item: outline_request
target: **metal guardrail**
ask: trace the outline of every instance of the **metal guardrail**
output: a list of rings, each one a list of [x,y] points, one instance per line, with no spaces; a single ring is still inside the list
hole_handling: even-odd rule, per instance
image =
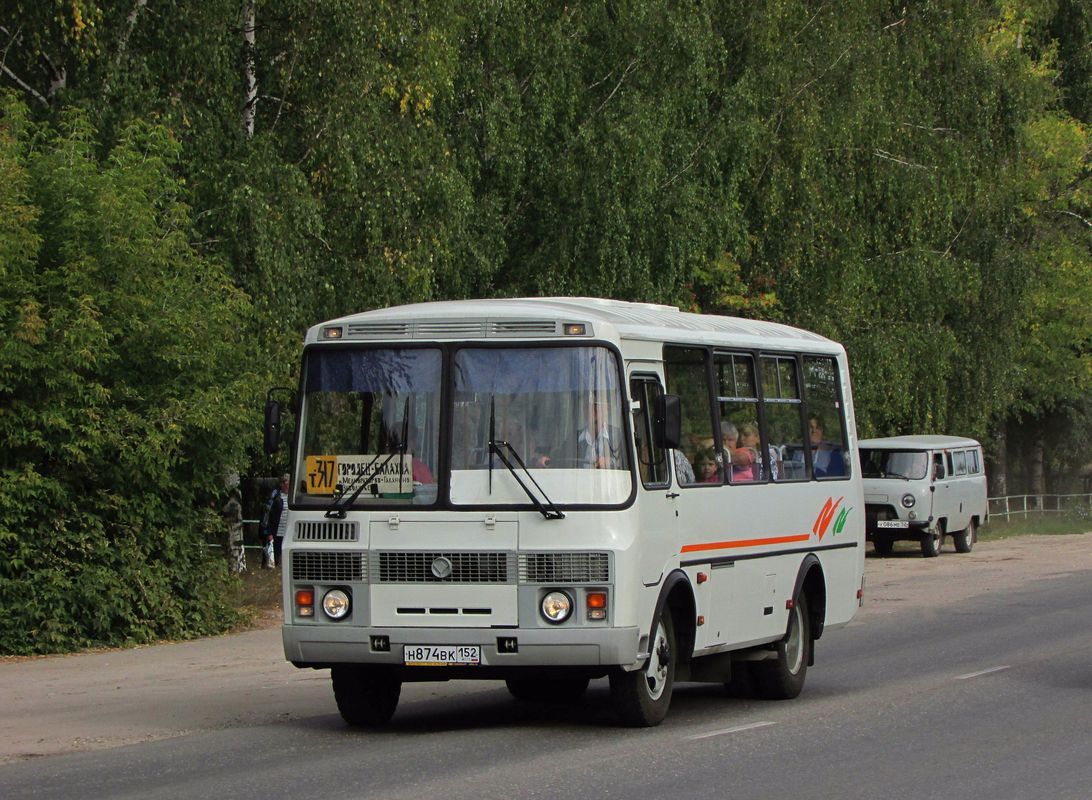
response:
[[[988,498],[990,516],[1008,520],[1018,516],[1024,519],[1033,514],[1092,514],[1092,494],[1026,494]]]

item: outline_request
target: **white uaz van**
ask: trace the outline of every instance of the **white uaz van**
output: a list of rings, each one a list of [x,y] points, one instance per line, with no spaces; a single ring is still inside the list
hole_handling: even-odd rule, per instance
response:
[[[919,541],[923,557],[934,557],[939,554],[945,536],[951,537],[958,553],[970,552],[976,539],[978,527],[988,520],[987,492],[981,445],[973,439],[940,435],[914,435],[860,440],[859,445],[866,509],[866,535],[879,555],[889,555],[896,540]]]

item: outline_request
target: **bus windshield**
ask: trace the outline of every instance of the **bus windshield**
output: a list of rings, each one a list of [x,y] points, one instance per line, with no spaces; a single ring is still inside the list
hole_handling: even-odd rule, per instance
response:
[[[438,502],[438,486],[447,483],[454,506],[525,507],[539,500],[549,505],[614,505],[626,502],[632,491],[618,358],[605,347],[568,346],[564,347],[462,347],[451,354],[451,419],[448,445],[441,445],[441,406],[444,354],[440,348],[316,348],[308,351],[305,363],[296,503],[326,507],[351,500],[352,507],[429,506]],[[450,446],[450,472],[440,473],[440,451]],[[525,485],[537,492],[532,500]]]
[[[464,347],[454,353],[450,493],[452,504],[478,506],[527,505],[529,499],[517,480],[494,452],[498,447],[514,452],[554,504],[623,504],[633,491],[627,451],[619,366],[614,353],[603,347],[568,347]]]
[[[315,349],[308,353],[305,365],[301,441],[302,446],[295,501],[325,505],[364,486],[354,505],[430,504],[436,501],[439,445],[440,393],[443,354],[437,348],[338,349]]]
[[[862,475],[866,478],[884,478],[910,480],[922,480],[926,475],[929,463],[928,454],[920,451],[877,449],[860,449]]]

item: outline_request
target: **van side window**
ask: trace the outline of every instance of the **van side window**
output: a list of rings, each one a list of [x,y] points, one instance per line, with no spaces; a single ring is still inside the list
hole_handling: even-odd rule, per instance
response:
[[[681,486],[703,485],[702,478],[698,473],[699,455],[707,455],[714,445],[713,419],[709,381],[708,352],[705,348],[668,346],[663,349],[667,392],[680,397],[682,424],[682,440],[677,459],[686,459],[689,469],[680,460],[676,460],[676,473]],[[715,479],[705,483],[719,483],[724,480],[718,464]]]
[[[954,466],[954,475],[965,475],[967,472],[966,457],[966,451],[958,451],[953,454]]]
[[[810,461],[805,445],[805,421],[803,415],[803,405],[797,373],[796,359],[790,356],[763,356],[761,360],[764,416],[770,442],[777,450],[781,458],[781,472],[779,481],[804,480],[808,478],[807,466]]]
[[[967,453],[967,468],[969,474],[980,474],[980,465],[979,454],[977,450],[969,450]]]
[[[945,462],[943,453],[934,453],[933,478],[935,480],[940,480],[946,478]]]
[[[669,485],[666,456],[665,450],[655,447],[652,431],[652,422],[654,403],[663,393],[659,381],[652,377],[636,376],[631,381],[631,397],[640,405],[633,415],[634,435],[638,469],[644,488],[662,488]]]
[[[821,478],[847,477],[849,473],[849,460],[844,457],[848,451],[844,418],[844,410],[839,390],[837,361],[831,357],[804,356],[803,360],[804,388],[804,397],[807,404],[810,442],[814,477]]]

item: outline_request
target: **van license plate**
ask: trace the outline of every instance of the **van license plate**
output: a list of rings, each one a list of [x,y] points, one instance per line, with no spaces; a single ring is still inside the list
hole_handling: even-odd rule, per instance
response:
[[[877,528],[908,528],[909,524],[907,520],[879,520],[875,523]]]
[[[406,644],[404,648],[404,664],[416,666],[443,666],[466,665],[479,665],[481,660],[481,646],[457,645],[426,645]]]

